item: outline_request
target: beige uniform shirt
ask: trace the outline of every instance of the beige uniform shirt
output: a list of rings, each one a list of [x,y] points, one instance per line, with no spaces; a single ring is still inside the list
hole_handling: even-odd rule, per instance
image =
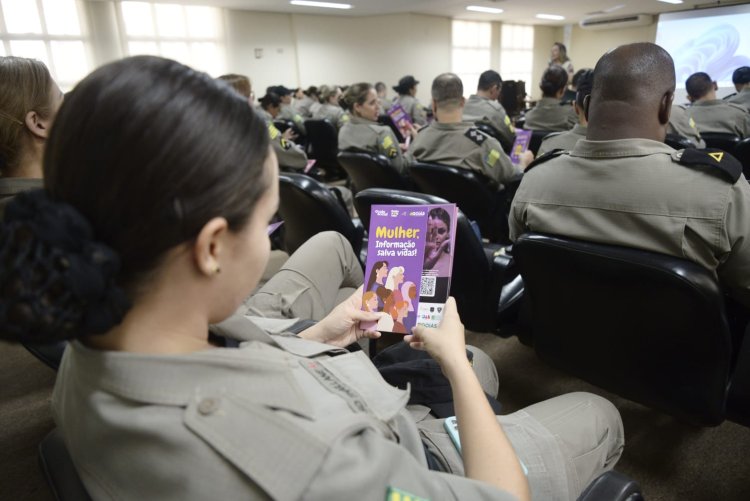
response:
[[[318,102],[306,95],[301,99],[294,102],[294,106],[300,115],[304,118],[312,118],[312,113],[310,109],[313,103],[317,103]]]
[[[544,97],[538,102],[536,106],[527,112],[525,116],[525,123],[524,128],[528,130],[536,130],[565,131],[571,129],[578,121],[574,111],[572,105],[561,105],[559,100],[554,98]]]
[[[728,102],[736,104],[743,106],[750,111],[750,88],[744,88],[733,96],[727,99],[727,103]]]
[[[497,140],[478,130],[470,123],[442,123],[434,122],[428,127],[422,129],[412,143],[407,154],[408,163],[420,162],[433,163],[458,167],[476,171],[487,177],[494,188],[498,188],[521,174],[521,169],[513,165]]]
[[[689,115],[685,106],[677,105],[672,105],[670,117],[667,130],[667,134],[675,134],[691,140],[697,148],[705,148],[706,145],[702,138],[695,122]]]
[[[400,95],[394,98],[394,104],[399,103],[409,115],[412,120],[412,122],[421,126],[426,125],[427,119],[426,111],[422,105],[415,97],[408,95]]]
[[[294,142],[285,140],[282,134],[275,126],[272,121],[267,121],[269,136],[271,143],[278,160],[279,166],[297,169],[305,169],[308,159],[302,147],[298,146]]]
[[[716,272],[718,278],[734,297],[745,305],[750,306],[750,187],[743,176],[733,184],[719,174],[707,172],[718,167],[680,165],[677,161],[685,150],[676,151],[663,143],[642,139],[630,139],[614,141],[591,141],[583,139],[579,141],[572,151],[528,169],[514,198],[509,219],[511,240],[528,231],[556,234],[576,239],[637,248],[687,259]]]
[[[463,120],[467,122],[479,123],[488,125],[496,131],[500,137],[500,141],[505,150],[510,150],[515,140],[515,129],[503,106],[498,101],[476,95],[471,95],[465,105],[463,115]]]
[[[338,146],[341,151],[360,151],[383,155],[388,158],[393,166],[397,169],[399,173],[403,173],[406,162],[403,156],[398,142],[393,132],[389,127],[358,117],[352,117],[349,122],[343,125],[339,131],[338,138]]]
[[[226,329],[248,341],[239,348],[208,350],[189,354],[164,356],[92,350],[75,341],[67,349],[57,377],[52,403],[54,417],[85,486],[93,499],[192,500],[348,500],[378,501],[410,498],[511,501],[515,497],[482,483],[459,476],[428,470],[418,426],[405,408],[409,393],[388,385],[363,352],[354,353],[291,336],[269,336],[244,317],[235,317],[217,327],[222,335]]]
[[[2,221],[5,207],[10,202],[13,197],[22,192],[34,189],[43,188],[44,184],[42,179],[38,178],[10,178],[0,177],[0,222]]]
[[[290,105],[282,105],[277,119],[281,119],[285,120],[292,121],[302,134],[307,134],[304,126],[304,119],[300,113],[296,109]]]
[[[346,123],[349,121],[350,117],[348,113],[347,113],[339,106],[332,105],[328,103],[323,103],[316,111],[311,118],[318,120],[327,119],[339,129]]]
[[[704,133],[728,133],[737,135],[742,138],[750,136],[750,113],[747,109],[740,105],[723,101],[718,99],[695,102],[687,109],[689,115],[695,122],[698,129]]]
[[[587,132],[587,126],[577,124],[569,131],[551,134],[543,138],[537,153],[537,157],[545,153],[555,149],[572,150],[580,138],[585,140]]]

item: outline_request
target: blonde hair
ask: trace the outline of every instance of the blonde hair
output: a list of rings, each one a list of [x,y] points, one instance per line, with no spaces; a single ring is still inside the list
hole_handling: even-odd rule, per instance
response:
[[[252,91],[252,87],[250,79],[246,76],[237,74],[228,74],[217,77],[218,79],[226,82],[232,87],[240,94],[249,99]]]
[[[397,266],[390,269],[386,280],[385,287],[387,289],[394,291],[396,290],[395,279],[396,275],[400,273],[403,275],[405,271],[405,267]]]
[[[363,295],[363,305],[367,311],[371,311],[367,305],[370,300],[374,297],[377,297],[375,292],[373,291],[366,291]]]
[[[9,56],[0,58],[0,170],[5,174],[15,169],[23,146],[23,140],[29,132],[25,125],[25,118],[27,113],[33,110],[43,118],[49,117],[52,112],[51,90],[53,82],[52,78],[46,66],[38,60]]]

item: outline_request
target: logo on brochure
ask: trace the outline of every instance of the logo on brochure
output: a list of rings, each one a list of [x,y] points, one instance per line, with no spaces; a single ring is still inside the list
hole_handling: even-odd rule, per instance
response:
[[[395,210],[393,209],[389,212],[391,212],[391,217],[398,217],[400,213],[399,210]]]
[[[378,209],[374,211],[377,216],[379,216],[383,217],[387,216],[387,211]]]
[[[426,215],[427,214],[423,211],[413,211],[408,214],[410,216],[420,216],[422,217]]]

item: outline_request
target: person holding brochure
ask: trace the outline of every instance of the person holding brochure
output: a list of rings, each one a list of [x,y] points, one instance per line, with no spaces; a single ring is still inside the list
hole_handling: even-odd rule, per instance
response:
[[[513,165],[497,140],[479,130],[471,123],[463,122],[463,111],[465,103],[462,80],[454,73],[444,73],[435,78],[432,84],[432,106],[436,118],[436,122],[422,129],[410,147],[407,156],[409,163],[422,162],[444,164],[476,171],[488,178],[492,187],[499,190],[504,184],[520,176],[523,170],[534,158],[533,154],[529,151],[523,153],[518,166]]]
[[[338,139],[339,150],[348,151],[362,151],[385,156],[399,173],[404,173],[405,161],[402,152],[403,147],[398,142],[390,127],[382,125],[377,122],[379,112],[378,97],[371,84],[363,82],[351,85],[341,99],[341,105],[351,113],[351,119],[340,128]],[[416,137],[416,130],[411,128],[411,137]]]
[[[411,119],[411,122],[419,128],[427,124],[427,115],[425,109],[416,97],[418,81],[412,75],[407,75],[400,79],[398,85],[392,88],[399,94],[394,98],[393,103],[397,103],[401,105]]]
[[[622,424],[616,409],[602,397],[581,393],[563,395],[496,419],[466,354],[463,329],[452,298],[446,303],[443,323],[436,329],[417,328],[407,340],[413,348],[426,350],[440,365],[451,384],[463,447],[463,459],[442,430],[443,420],[414,416],[407,410],[408,392],[387,385],[366,355],[339,348],[379,334],[358,329],[359,321],[375,321],[382,313],[361,312],[362,288],[334,308],[340,287],[321,263],[340,259],[339,280],[362,283],[362,272],[346,239],[330,233],[320,236],[336,247],[303,256],[295,255],[249,302],[268,319],[302,314],[320,321],[296,334],[271,335],[246,316],[234,314],[261,275],[269,250],[267,226],[278,205],[277,163],[264,124],[243,99],[207,75],[161,57],[139,56],[104,65],[80,82],[60,109],[44,158],[45,189],[17,196],[9,205],[0,229],[0,260],[8,264],[0,273],[0,318],[3,338],[30,341],[71,340],[58,373],[52,404],[56,422],[87,491],[93,499],[346,499],[354,496],[365,501],[402,498],[496,500],[573,500],[594,477],[613,466],[622,452]],[[221,346],[229,337],[246,341],[237,347]],[[45,282],[26,271],[44,269]],[[297,265],[308,267],[311,275],[297,272]],[[529,469],[524,477],[519,460]]]

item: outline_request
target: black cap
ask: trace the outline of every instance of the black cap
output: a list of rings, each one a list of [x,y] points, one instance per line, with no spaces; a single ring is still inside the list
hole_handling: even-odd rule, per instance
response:
[[[289,95],[290,95],[294,92],[292,90],[282,85],[278,85],[273,88],[273,93],[274,93],[281,97]]]
[[[745,84],[750,83],[750,67],[746,66],[738,68],[734,71],[732,76],[732,80],[734,84]]]
[[[403,94],[407,93],[410,89],[419,83],[419,81],[415,79],[412,75],[403,76],[399,81],[398,85],[393,87],[394,91],[398,92],[399,94]]]

